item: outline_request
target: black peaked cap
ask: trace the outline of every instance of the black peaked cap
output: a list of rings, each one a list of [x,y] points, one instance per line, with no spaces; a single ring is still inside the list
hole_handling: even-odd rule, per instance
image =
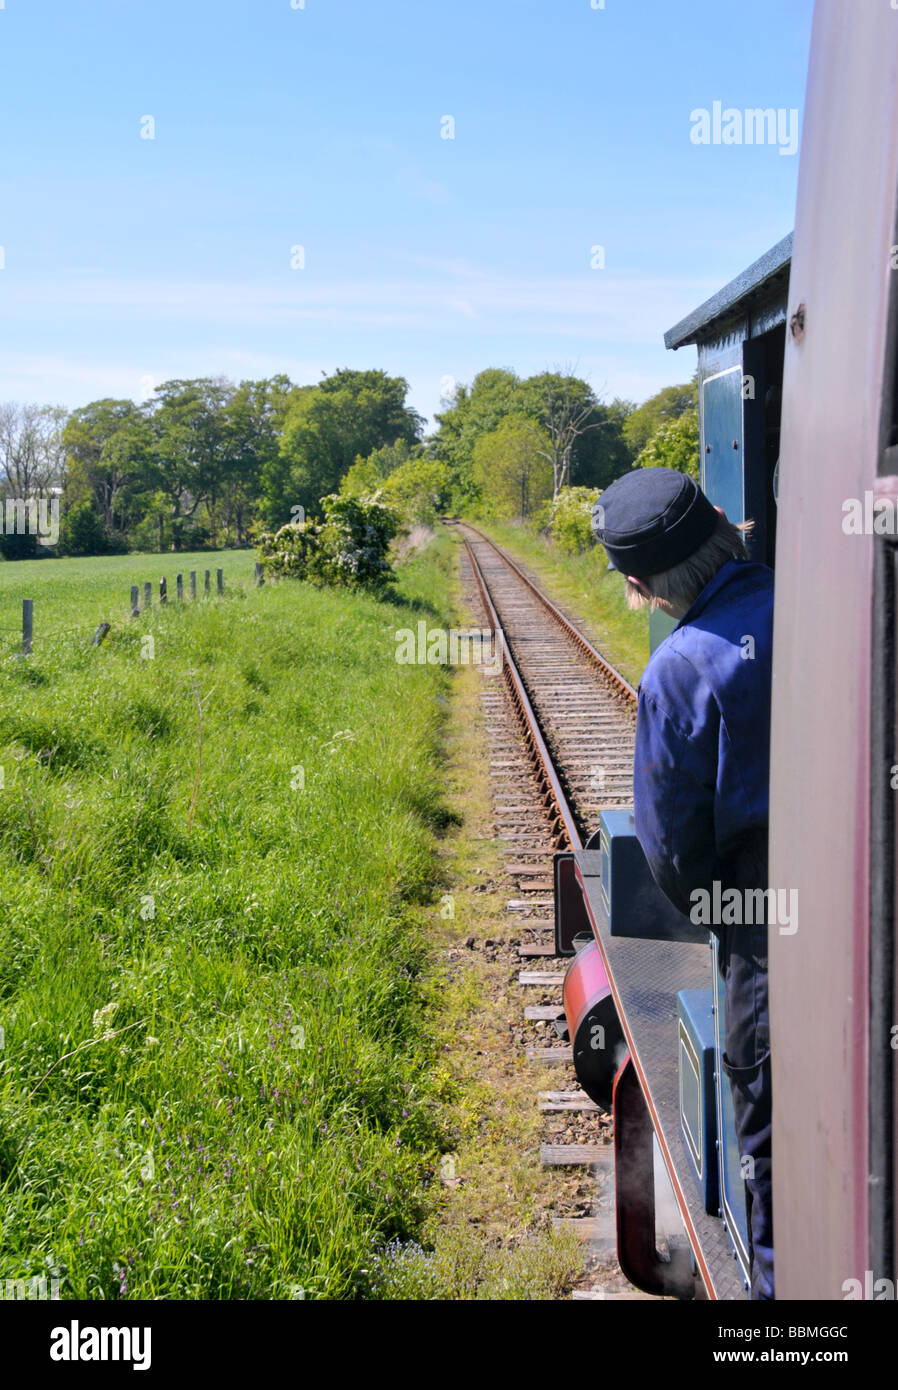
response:
[[[592,526],[595,537],[604,547],[613,568],[640,578],[661,573],[682,562],[711,537],[717,527],[718,513],[694,480],[680,471],[661,468],[633,469],[614,481],[602,494],[592,510]]]

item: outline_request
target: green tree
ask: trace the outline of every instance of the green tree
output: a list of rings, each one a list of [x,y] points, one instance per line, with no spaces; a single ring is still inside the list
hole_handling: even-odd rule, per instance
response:
[[[633,466],[641,468],[662,467],[678,470],[687,474],[700,483],[699,413],[697,408],[691,408],[674,418],[664,422],[638,456]]]
[[[64,428],[63,437],[67,452],[66,503],[69,508],[87,504],[100,519],[107,537],[126,531],[133,520],[135,498],[145,481],[150,457],[151,434],[146,416],[133,401],[104,398],[72,411]]]
[[[275,491],[267,490],[266,509],[270,523],[288,518],[291,506],[300,505],[311,511],[322,494],[334,492],[358,456],[367,457],[375,451],[402,440],[410,446],[419,440],[424,420],[405,403],[409,388],[404,378],[391,377],[381,370],[359,371],[343,368],[313,387],[294,395],[286,412],[280,444],[281,457],[289,466],[277,476]]]
[[[697,407],[697,377],[693,376],[692,382],[665,387],[633,410],[623,424],[623,434],[634,458],[645,448],[651,438],[662,425],[680,416],[686,411]]]
[[[72,556],[82,556],[101,555],[106,553],[109,547],[107,535],[102,518],[98,515],[89,502],[83,502],[66,510],[61,521],[59,550],[62,554]]]
[[[456,479],[461,505],[475,502],[479,494],[473,466],[474,449],[478,438],[494,431],[505,417],[517,409],[521,381],[513,371],[502,368],[491,368],[480,372],[469,386],[462,384],[456,388],[452,399],[445,410],[435,415],[439,430],[430,442],[434,456],[449,465]]]
[[[475,504],[480,494],[473,453],[479,439],[494,432],[509,415],[524,416],[544,431],[549,441],[544,447],[555,472],[554,486],[561,487],[567,480],[603,487],[632,465],[633,454],[623,437],[622,428],[632,404],[618,399],[606,405],[598,400],[588,382],[569,373],[546,372],[522,380],[508,369],[490,369],[478,374],[470,386],[459,386],[449,407],[436,416],[439,428],[428,444],[432,454],[452,467],[457,481],[458,504],[462,507]]]
[[[223,528],[225,545],[232,539],[238,546],[244,544],[252,515],[262,491],[266,471],[277,465],[281,429],[294,388],[288,377],[279,375],[269,379],[241,382],[224,406],[224,432],[222,444],[221,469],[215,504],[207,493],[210,528],[213,538]]]
[[[235,389],[231,383],[223,379],[204,378],[192,380],[171,380],[157,388],[148,410],[152,441],[150,448],[153,480],[167,500],[171,547],[179,549],[188,542],[195,515],[201,503],[205,503],[210,516],[215,516],[228,464],[231,439],[227,427],[226,408],[233,398]]]
[[[307,507],[307,502],[298,502],[296,496],[296,486],[293,480],[294,461],[290,452],[284,445],[284,429],[288,418],[305,398],[312,396],[318,389],[315,385],[293,386],[283,401],[277,417],[277,450],[264,460],[260,471],[258,504],[256,509],[260,522],[269,531],[274,531],[283,524],[290,524],[295,517],[297,506]]]
[[[435,459],[430,459],[417,455],[408,459],[390,472],[375,494],[377,499],[395,511],[407,525],[421,524],[430,525],[449,508],[452,491],[452,474],[447,464]]]
[[[527,517],[553,492],[553,477],[550,459],[551,441],[546,431],[525,415],[515,414],[505,417],[494,431],[479,437],[474,447],[473,472],[485,508],[490,514],[500,518]]]
[[[549,458],[552,465],[554,495],[573,482],[583,485],[605,486],[631,466],[631,454],[623,438],[622,427],[630,404],[617,398],[610,406],[600,402],[588,382],[569,373],[547,372],[527,379],[521,386],[521,398],[525,409],[542,425],[550,439]]]
[[[341,495],[360,496],[371,494],[395,472],[410,460],[421,457],[423,445],[411,446],[404,440],[398,440],[393,444],[376,450],[366,458],[358,457],[341,480],[340,491]]]

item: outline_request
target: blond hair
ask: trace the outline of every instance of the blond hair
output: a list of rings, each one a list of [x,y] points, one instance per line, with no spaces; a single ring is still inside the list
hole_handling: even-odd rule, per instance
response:
[[[702,590],[726,563],[734,559],[746,560],[745,540],[754,526],[754,521],[735,524],[730,522],[724,514],[720,512],[714,534],[685,559],[664,572],[639,578],[651,594],[650,599],[627,579],[627,604],[633,610],[649,606],[654,610],[660,599],[687,610]]]

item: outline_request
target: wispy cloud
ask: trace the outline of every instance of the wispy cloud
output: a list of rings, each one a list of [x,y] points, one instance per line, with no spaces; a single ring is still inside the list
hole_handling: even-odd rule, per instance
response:
[[[456,260],[418,258],[406,261],[407,272],[342,280],[318,279],[311,269],[273,280],[203,280],[130,279],[84,274],[29,280],[6,275],[0,280],[0,307],[10,344],[19,339],[52,343],[51,351],[0,350],[0,398],[76,405],[105,396],[142,399],[166,379],[224,374],[235,379],[255,379],[283,372],[299,383],[312,382],[341,365],[377,365],[410,379],[412,404],[428,417],[438,408],[440,382],[447,373],[466,381],[488,365],[508,365],[525,375],[565,363],[589,378],[600,393],[640,400],[687,370],[662,349],[662,332],[716,287],[703,281],[595,271],[569,276],[499,272]]]
[[[190,325],[194,334],[214,325],[284,326],[292,322],[327,323],[347,328],[387,326],[420,330],[432,335],[458,331],[460,317],[466,321],[465,331],[478,334],[515,333],[546,334],[613,343],[658,343],[665,329],[715,288],[710,282],[641,276],[601,271],[566,277],[504,274],[446,263],[425,275],[331,281],[317,279],[311,268],[279,281],[178,281],[72,277],[34,281],[7,279],[0,301],[6,314],[52,315],[57,321],[73,311],[83,326],[85,311],[100,322],[130,310],[148,321],[163,320]]]

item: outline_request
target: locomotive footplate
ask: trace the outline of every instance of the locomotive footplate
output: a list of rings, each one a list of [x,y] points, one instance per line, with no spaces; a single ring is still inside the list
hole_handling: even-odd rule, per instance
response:
[[[748,1297],[738,1266],[731,1251],[722,1222],[705,1210],[702,1196],[691,1170],[679,1124],[678,1041],[678,991],[708,989],[710,982],[708,945],[611,935],[606,905],[601,890],[600,855],[589,849],[575,854],[575,877],[580,886],[589,923],[601,953],[632,1064],[667,1171],[700,1277],[711,1299],[739,1300]]]

